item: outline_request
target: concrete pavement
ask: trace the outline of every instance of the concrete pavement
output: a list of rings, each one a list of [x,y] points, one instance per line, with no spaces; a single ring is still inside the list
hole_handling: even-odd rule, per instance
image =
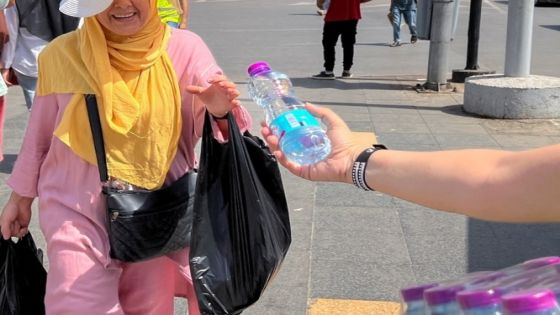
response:
[[[448,279],[472,271],[501,268],[530,258],[560,254],[560,230],[558,225],[519,225],[490,223],[438,212],[378,193],[364,192],[345,184],[313,183],[299,179],[283,171],[293,230],[293,245],[280,272],[260,300],[243,314],[274,315],[395,314],[399,288],[410,284]],[[192,29],[203,37],[228,75],[239,84],[243,100],[257,122],[264,114],[247,98],[245,67],[254,60],[264,59],[291,76],[298,94],[304,99],[333,109],[342,116],[353,130],[375,132],[380,142],[392,149],[414,150],[418,151],[465,148],[494,148],[520,150],[560,142],[560,120],[493,120],[469,116],[462,111],[462,86],[457,84],[458,92],[443,94],[419,94],[411,88],[422,81],[427,65],[428,42],[389,49],[390,29],[384,16],[389,4],[375,1],[364,8],[365,19],[360,23],[353,80],[315,81],[308,76],[319,71],[322,63],[320,41],[322,22],[314,13],[312,2],[258,0],[260,1],[192,1]],[[557,48],[560,44],[560,33],[552,20],[560,11],[559,7],[537,8],[535,18],[538,30],[535,34],[535,46],[543,49],[534,53],[534,73],[560,77],[560,61],[550,57],[553,53],[544,42]],[[503,50],[500,34],[505,34],[505,5],[501,2],[487,1],[484,8],[483,43],[480,58],[485,67],[499,71]],[[12,88],[9,93],[4,145],[6,160],[0,164],[0,181],[7,177],[18,152],[27,117],[23,99],[18,88]],[[464,67],[467,4],[461,10],[462,20],[455,41],[449,69]],[[0,189],[0,203],[4,203],[9,193],[4,184]],[[178,301],[176,314],[185,314],[184,305]],[[35,214],[32,230],[39,237]],[[409,35],[403,28],[403,38]],[[253,132],[258,135],[258,123]]]

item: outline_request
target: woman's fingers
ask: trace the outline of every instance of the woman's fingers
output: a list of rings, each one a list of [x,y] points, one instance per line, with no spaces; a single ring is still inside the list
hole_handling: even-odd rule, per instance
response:
[[[198,95],[203,93],[206,89],[206,88],[199,86],[194,85],[190,85],[186,87],[186,89],[189,93]]]

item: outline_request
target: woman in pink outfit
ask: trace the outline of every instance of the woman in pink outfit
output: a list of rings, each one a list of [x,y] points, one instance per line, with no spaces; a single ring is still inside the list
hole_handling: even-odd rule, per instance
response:
[[[231,110],[243,131],[251,126],[251,118],[238,101],[239,92],[233,83],[225,78],[204,42],[196,35],[188,31],[167,28],[157,17],[155,0],[67,0],[61,2],[61,11],[74,16],[87,16],[83,28],[58,38],[47,47],[39,59],[40,72],[37,94],[20,154],[8,182],[13,191],[0,217],[2,237],[21,236],[28,232],[32,201],[38,196],[40,227],[47,241],[49,268],[45,301],[47,314],[79,314],[83,315],[118,314],[164,315],[173,313],[173,296],[188,297],[190,315],[199,314],[188,266],[188,248],[165,256],[137,263],[125,263],[110,259],[106,223],[106,213],[98,170],[84,108],[83,94],[96,94],[107,151],[109,175],[143,188],[154,189],[171,183],[196,166],[195,145],[200,138],[206,110],[213,116],[212,127],[218,140],[227,141],[227,120],[218,119]],[[152,177],[154,168],[162,171],[162,178]]]

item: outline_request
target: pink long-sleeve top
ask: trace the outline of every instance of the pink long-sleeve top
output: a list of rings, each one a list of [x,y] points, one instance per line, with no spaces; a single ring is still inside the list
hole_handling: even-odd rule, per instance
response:
[[[39,197],[40,221],[41,227],[48,241],[58,225],[48,222],[49,208],[63,207],[76,211],[83,215],[85,220],[92,220],[101,230],[105,231],[106,214],[101,196],[101,185],[97,166],[88,163],[77,156],[66,145],[52,134],[61,119],[64,111],[72,96],[71,94],[53,94],[35,97],[33,108],[19,156],[7,184],[17,193],[26,197]],[[183,125],[178,150],[166,179],[167,184],[174,181],[198,165],[194,149],[201,136],[204,121],[205,107],[195,96],[185,91],[188,85],[208,86],[207,80],[214,75],[223,73],[205,43],[196,35],[188,31],[173,30],[167,49],[168,54],[174,66],[178,79],[182,97],[182,115]],[[98,259],[108,265],[109,244],[105,236],[98,239],[91,239],[91,245]],[[243,131],[250,128],[252,121],[250,116],[242,106],[233,111],[239,126]],[[213,129],[216,139],[223,141],[223,137],[214,121]],[[91,132],[88,126],[83,126],[83,132]],[[81,222],[74,222],[78,227]]]

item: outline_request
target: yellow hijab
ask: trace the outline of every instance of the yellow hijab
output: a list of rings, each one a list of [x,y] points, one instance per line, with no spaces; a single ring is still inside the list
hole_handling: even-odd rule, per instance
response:
[[[39,57],[38,95],[47,95],[53,93],[74,93],[54,134],[76,154],[93,165],[97,163],[83,94],[96,94],[105,143],[109,176],[120,179],[145,189],[157,189],[162,185],[176,153],[181,130],[181,98],[177,79],[171,62],[166,52],[167,43],[170,36],[170,28],[161,23],[157,14],[155,0],[150,0],[152,9],[151,16],[143,29],[133,36],[118,36],[104,29],[94,17],[86,18],[83,28],[58,38],[49,45]]]

